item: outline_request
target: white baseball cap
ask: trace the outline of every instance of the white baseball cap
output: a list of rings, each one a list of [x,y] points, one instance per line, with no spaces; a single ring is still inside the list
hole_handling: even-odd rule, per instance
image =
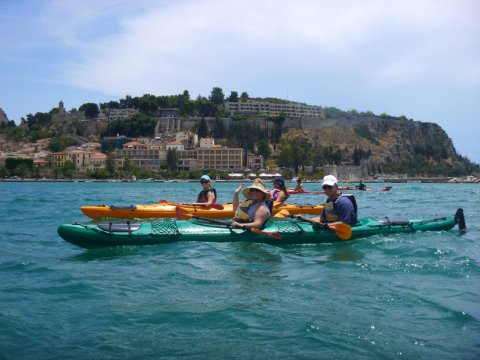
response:
[[[338,182],[336,177],[332,175],[328,175],[323,178],[322,187],[325,185],[333,186],[337,184]]]

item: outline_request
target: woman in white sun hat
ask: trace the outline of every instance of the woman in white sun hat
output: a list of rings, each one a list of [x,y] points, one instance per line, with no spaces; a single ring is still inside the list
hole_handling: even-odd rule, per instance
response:
[[[271,211],[268,203],[271,199],[271,194],[266,188],[262,180],[258,178],[254,180],[253,184],[244,189],[242,184],[235,190],[233,200],[234,220],[231,225],[237,228],[250,229],[254,228],[261,229],[270,217]],[[240,203],[239,198],[239,194],[242,190],[246,200]]]

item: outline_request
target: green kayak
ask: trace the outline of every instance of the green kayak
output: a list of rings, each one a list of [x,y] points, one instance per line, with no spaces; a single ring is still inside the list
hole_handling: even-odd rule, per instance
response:
[[[314,227],[309,223],[293,220],[278,220],[268,222],[262,230],[255,232],[230,228],[227,222],[211,219],[179,220],[166,220],[160,221],[137,223],[86,223],[64,224],[59,226],[58,233],[65,241],[84,248],[92,248],[114,246],[148,245],[182,241],[223,242],[245,241],[278,244],[294,244],[321,243],[343,241],[334,230]],[[406,220],[385,218],[381,219],[363,218],[356,224],[351,227],[351,240],[381,234],[408,233],[418,231],[436,231],[451,230],[457,223],[461,231],[465,230],[465,223],[462,209],[458,209],[455,216],[438,218],[427,220]]]

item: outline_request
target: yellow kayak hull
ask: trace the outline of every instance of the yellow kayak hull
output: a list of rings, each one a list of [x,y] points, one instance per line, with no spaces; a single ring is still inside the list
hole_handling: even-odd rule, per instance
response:
[[[209,209],[203,206],[197,206],[177,204],[154,203],[156,204],[134,205],[123,207],[102,205],[92,206],[82,206],[81,210],[83,214],[93,219],[102,218],[174,218],[176,217],[176,207],[180,207],[183,209],[196,216],[215,219],[224,218],[232,218],[234,214],[232,203],[223,204],[223,210],[213,208]],[[286,210],[291,214],[312,214],[319,215],[323,209],[323,205],[312,205],[286,204],[274,203],[273,210],[274,215],[282,210]]]

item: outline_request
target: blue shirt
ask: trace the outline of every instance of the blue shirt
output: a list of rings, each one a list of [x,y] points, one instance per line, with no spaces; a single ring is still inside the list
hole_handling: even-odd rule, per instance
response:
[[[338,221],[348,224],[353,224],[357,222],[354,205],[347,197],[339,197],[334,204],[334,212],[338,217]],[[321,216],[321,221],[325,223],[326,219],[325,210],[323,210]]]

